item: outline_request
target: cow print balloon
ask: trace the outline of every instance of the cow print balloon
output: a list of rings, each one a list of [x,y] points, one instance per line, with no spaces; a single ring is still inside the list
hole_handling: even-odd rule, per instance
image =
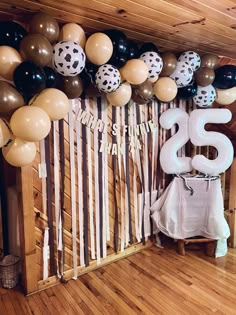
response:
[[[53,53],[52,63],[55,70],[59,73],[64,76],[75,76],[82,72],[85,66],[86,57],[84,52],[82,48],[76,43],[71,41],[62,41],[58,43],[54,46]]]
[[[180,60],[177,64],[175,71],[169,76],[173,79],[174,79],[177,85],[177,87],[181,88],[186,86],[192,81],[193,75],[193,71],[192,69],[187,62],[181,61]]]
[[[211,85],[205,86],[207,87],[198,86],[197,91],[197,93],[193,98],[194,103],[198,106],[203,108],[208,107],[212,105],[216,98],[216,93],[215,88]]]
[[[201,63],[201,59],[199,55],[196,52],[192,51],[187,51],[183,53],[182,53],[179,58],[178,61],[184,61],[188,63],[191,67],[193,71],[195,71],[200,68]]]
[[[157,52],[150,51],[143,53],[140,57],[140,59],[142,59],[148,67],[149,71],[148,76],[149,79],[152,79],[161,73],[163,66],[163,61],[159,54]]]
[[[117,68],[112,65],[108,64],[106,64],[101,66],[100,66],[96,74],[95,79],[96,84],[98,89],[103,92],[108,93],[110,93],[116,91],[119,87],[121,83],[121,78],[120,73]]]

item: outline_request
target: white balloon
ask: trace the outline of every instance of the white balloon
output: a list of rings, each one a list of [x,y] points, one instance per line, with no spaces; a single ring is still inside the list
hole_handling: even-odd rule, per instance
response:
[[[163,66],[163,61],[159,54],[156,52],[149,51],[144,53],[140,56],[141,61],[142,59],[148,67],[148,78],[151,79],[155,78],[157,76],[161,73]]]
[[[199,109],[191,112],[189,123],[189,132],[191,141],[194,145],[199,146],[214,146],[218,152],[218,157],[214,160],[208,160],[205,156],[201,155],[196,155],[192,160],[192,164],[193,168],[205,174],[212,175],[217,175],[223,172],[230,167],[232,163],[234,155],[233,147],[231,141],[224,135],[220,133],[216,132],[209,132],[205,130],[205,124],[210,123],[226,123],[230,121],[232,117],[232,113],[226,109]]]
[[[53,52],[52,63],[55,70],[59,73],[64,76],[75,76],[82,72],[85,66],[86,57],[84,52],[80,45],[74,42],[70,41],[61,41],[54,46]]]
[[[166,142],[164,144],[161,150],[160,155],[160,163],[162,168],[165,173],[170,174],[179,174],[188,172],[192,171],[191,158],[187,157],[178,157],[177,153],[180,148],[184,146],[189,139],[188,125],[189,117],[187,113],[184,110],[177,108],[173,109],[169,109],[162,114],[160,118],[160,123],[163,128],[167,129],[171,129],[174,125],[174,124],[178,124],[179,128],[178,132],[174,135]]]
[[[208,107],[212,105],[216,98],[216,92],[215,88],[211,85],[209,85],[204,87],[200,86],[197,87],[197,93],[193,98],[194,103],[198,106],[201,107]]]
[[[100,66],[95,76],[95,81],[97,86],[99,90],[104,92],[106,93],[110,93],[116,91],[119,87],[121,83],[121,78],[120,73],[117,68],[112,65],[108,64],[106,64],[101,66]]]
[[[187,51],[183,53],[182,53],[179,58],[178,61],[184,61],[188,63],[191,67],[193,71],[195,71],[200,68],[201,63],[201,59],[198,53],[197,53],[193,51]]]
[[[191,81],[193,77],[193,71],[189,64],[187,62],[183,61],[178,61],[177,64],[175,71],[169,76],[173,79],[174,79],[177,85],[177,87],[184,87],[188,85]]]

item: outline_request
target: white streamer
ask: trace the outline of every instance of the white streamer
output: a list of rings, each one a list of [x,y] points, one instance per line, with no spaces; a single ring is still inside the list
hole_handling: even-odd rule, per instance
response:
[[[76,203],[75,182],[75,167],[74,146],[74,133],[73,114],[72,110],[73,104],[73,100],[70,101],[69,114],[69,134],[70,154],[70,168],[71,188],[71,201],[72,221],[72,241],[73,261],[73,268],[74,272],[73,279],[77,279],[77,236],[76,217],[77,219],[76,210]]]
[[[77,153],[77,166],[78,172],[77,170],[78,182],[78,198],[79,218],[79,225],[80,253],[80,265],[83,266],[85,265],[84,254],[84,229],[83,225],[84,221],[83,208],[83,202],[82,181],[82,176],[83,172],[82,171],[81,150],[81,125],[77,119],[76,122],[76,133]],[[81,108],[81,104],[80,102],[80,106]]]
[[[49,276],[48,269],[49,254],[49,228],[45,228],[44,233],[44,237],[43,254],[43,280],[46,280],[48,277]]]
[[[94,233],[94,221],[93,214],[94,216],[93,193],[93,183],[92,181],[93,177],[92,170],[91,151],[91,133],[89,128],[87,137],[88,157],[88,171],[89,191],[89,197],[88,195],[89,201],[89,213],[90,231],[91,255],[91,259],[95,259],[95,252]],[[88,100],[86,103],[86,109],[89,113],[90,109],[90,104]]]
[[[97,260],[97,264],[100,264],[101,259],[100,254],[100,221],[99,193],[99,188],[98,169],[99,168],[98,161],[98,131],[95,127],[94,132],[94,163],[95,183],[95,203],[96,223],[96,248]],[[94,114],[94,119],[96,120],[98,115],[97,112],[97,106],[93,106]],[[93,105],[96,103],[96,98],[94,98]]]
[[[47,189],[46,180],[47,174],[44,174],[46,175],[41,177],[42,181],[42,203],[43,213],[46,214],[47,212]],[[45,139],[41,140],[39,144],[40,144],[40,167],[42,167],[42,164],[46,172],[46,166],[45,149]]]
[[[103,210],[102,208],[103,216],[103,229],[102,233],[103,237],[103,256],[104,258],[107,257],[107,248],[106,244],[107,238],[107,231],[106,227],[107,223],[107,204],[106,199],[105,184],[106,180],[105,175],[105,156],[107,159],[107,152],[103,152],[99,154],[102,154],[102,172],[103,176],[102,180],[103,202]],[[105,124],[106,127],[106,121],[105,123],[106,115],[105,111],[106,105],[103,99],[101,101],[101,119]],[[107,133],[105,130],[105,132],[107,138]],[[103,137],[102,140],[104,140]]]

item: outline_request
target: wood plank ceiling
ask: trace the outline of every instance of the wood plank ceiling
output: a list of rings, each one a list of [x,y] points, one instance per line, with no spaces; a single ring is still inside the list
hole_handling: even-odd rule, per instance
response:
[[[0,17],[6,19],[12,19],[25,21],[31,17],[33,13],[37,11],[46,12],[57,18],[61,22],[75,22],[81,24],[88,33],[111,28],[116,28],[125,32],[128,37],[139,42],[150,41],[158,45],[162,51],[171,51],[179,53],[185,50],[193,49],[201,53],[209,52],[228,57],[236,60],[236,0],[126,0],[57,0],[0,0]]]

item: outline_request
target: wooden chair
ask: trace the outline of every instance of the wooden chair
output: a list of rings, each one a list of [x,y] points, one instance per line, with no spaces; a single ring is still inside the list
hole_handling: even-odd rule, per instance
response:
[[[181,255],[185,255],[185,245],[189,244],[198,243],[205,243],[205,252],[207,256],[212,257],[214,256],[217,242],[217,240],[213,239],[204,238],[200,237],[202,238],[195,238],[181,239],[177,241],[178,251],[179,254]]]

